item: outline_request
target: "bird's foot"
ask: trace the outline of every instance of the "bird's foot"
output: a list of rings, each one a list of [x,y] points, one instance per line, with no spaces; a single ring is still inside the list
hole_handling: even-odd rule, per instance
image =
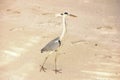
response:
[[[62,73],[62,69],[56,69],[52,71],[55,71],[55,74],[60,73]]]
[[[46,67],[39,65],[41,66],[40,71],[41,73],[42,69],[45,73],[47,69],[48,68],[44,68]]]

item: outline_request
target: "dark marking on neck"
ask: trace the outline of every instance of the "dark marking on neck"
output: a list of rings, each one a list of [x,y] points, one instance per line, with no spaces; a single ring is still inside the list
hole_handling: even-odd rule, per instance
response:
[[[61,46],[61,42],[62,41],[58,40],[59,44],[59,46]]]

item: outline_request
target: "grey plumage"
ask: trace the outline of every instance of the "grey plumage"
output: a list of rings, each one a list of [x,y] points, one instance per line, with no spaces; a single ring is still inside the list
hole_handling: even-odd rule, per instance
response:
[[[57,48],[61,46],[61,42],[66,32],[66,16],[70,16],[75,17],[77,16],[67,13],[69,12],[63,12],[65,13],[57,14],[56,13],[56,17],[60,17],[58,16],[62,17],[63,29],[63,30],[60,36],[50,41],[46,46],[41,49],[41,53],[45,52],[49,52],[49,55],[47,55],[42,65],[41,66],[40,71],[42,71],[42,69],[45,73],[46,69],[45,67],[44,69],[44,66],[50,54],[57,50]],[[57,57],[58,53],[56,53],[55,60],[55,70],[54,70],[56,74],[57,72],[62,73],[60,71],[62,70],[57,69]]]
[[[41,49],[41,53],[49,51],[53,51],[57,49],[57,48],[61,46],[61,42],[59,37],[56,38],[49,42],[46,46]]]

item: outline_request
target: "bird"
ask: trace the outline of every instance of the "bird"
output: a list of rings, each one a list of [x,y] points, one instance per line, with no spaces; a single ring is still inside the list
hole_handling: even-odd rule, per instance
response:
[[[62,23],[63,29],[61,35],[52,40],[48,43],[41,49],[41,53],[45,53],[48,52],[48,54],[45,59],[42,65],[39,66],[41,66],[40,71],[42,71],[42,69],[45,73],[46,72],[46,68],[44,66],[50,54],[51,54],[57,51],[57,49],[61,46],[61,42],[63,38],[64,37],[67,30],[66,29],[66,18],[67,16],[78,17],[74,15],[67,12],[62,12],[64,13],[56,14],[56,17],[62,17]],[[57,54],[56,52],[55,61],[55,71],[54,69],[55,73],[59,73],[57,72],[62,73],[60,72],[62,71],[57,69],[57,63],[56,65],[57,59]]]

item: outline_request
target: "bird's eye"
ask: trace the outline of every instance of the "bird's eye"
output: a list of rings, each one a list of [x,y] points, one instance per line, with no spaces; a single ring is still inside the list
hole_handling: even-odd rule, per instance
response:
[[[64,12],[64,14],[68,15],[68,12]]]

